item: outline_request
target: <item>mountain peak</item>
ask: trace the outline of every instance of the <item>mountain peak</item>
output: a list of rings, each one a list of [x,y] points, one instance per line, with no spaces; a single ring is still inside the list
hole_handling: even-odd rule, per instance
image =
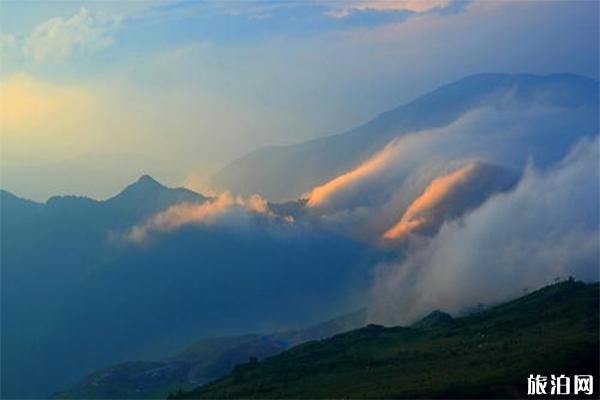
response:
[[[413,324],[413,327],[418,328],[430,328],[436,326],[445,326],[453,324],[454,320],[451,315],[440,310],[434,310],[426,316],[420,320]]]
[[[135,181],[136,184],[147,185],[163,186],[163,185],[159,183],[159,182],[149,175],[147,174],[143,174],[145,175],[140,176],[136,182]]]
[[[123,189],[120,193],[105,201],[115,207],[119,207],[125,210],[129,213],[146,216],[163,210],[172,205],[183,202],[196,202],[206,200],[203,196],[184,188],[170,188],[162,184],[149,175],[145,174]]]
[[[134,182],[125,187],[121,192],[109,200],[126,199],[138,201],[142,201],[149,196],[153,196],[168,190],[168,188],[163,185],[149,175],[145,174],[141,176]]]

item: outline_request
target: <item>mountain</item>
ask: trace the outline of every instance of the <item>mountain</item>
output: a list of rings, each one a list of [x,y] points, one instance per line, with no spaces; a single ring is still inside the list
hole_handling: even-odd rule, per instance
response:
[[[268,332],[305,326],[362,306],[367,291],[369,268],[376,263],[378,253],[367,246],[323,229],[300,228],[270,213],[248,213],[237,203],[229,213],[222,212],[223,223],[188,224],[174,231],[156,232],[151,243],[136,243],[126,240],[126,233],[167,207],[185,202],[192,207],[211,207],[219,202],[187,190],[167,188],[146,175],[114,197],[103,201],[77,196],[56,196],[41,204],[28,202],[4,192],[0,210],[2,217],[1,265],[2,269],[2,397],[43,397],[75,384],[91,371],[128,360],[160,360],[197,338],[238,335],[245,332]],[[13,219],[14,214],[29,217]]]
[[[25,394],[28,398],[46,395],[65,373],[60,367],[60,356],[54,353],[53,347],[57,339],[49,336],[68,307],[64,305],[72,292],[82,285],[96,269],[116,258],[120,250],[110,241],[113,234],[129,227],[172,205],[184,202],[204,202],[208,198],[183,188],[167,188],[148,176],[143,176],[114,197],[104,201],[77,196],[53,196],[44,204],[22,199],[4,190],[0,190],[0,241],[2,277],[1,287],[2,297],[1,307],[2,319],[2,395],[9,397]]]
[[[450,314],[444,312],[440,310],[435,310],[423,318],[412,325],[413,328],[420,328],[425,329],[438,327],[445,326],[451,326],[455,324],[455,321]]]
[[[0,189],[0,202],[2,205],[2,207],[6,207],[6,209],[11,211],[18,212],[18,210],[22,210],[23,212],[30,211],[34,211],[42,207],[43,204],[30,200],[20,198],[5,190]],[[6,214],[1,217],[8,217],[13,216],[9,214]]]
[[[99,257],[106,248],[112,233],[128,228],[173,205],[184,202],[203,203],[209,198],[183,188],[167,188],[145,174],[115,196],[103,201],[80,196],[52,196],[44,204],[22,199],[4,190],[0,191],[0,216],[1,220],[3,273],[8,278],[14,273],[33,273],[32,269],[38,269],[37,273],[46,273],[61,274],[60,270],[70,273],[84,272],[84,266],[82,261],[94,254]],[[47,251],[52,252],[54,258],[46,260]],[[47,269],[41,266],[48,262],[52,263],[52,267]]]
[[[509,105],[523,109],[544,108],[553,112],[566,112],[570,115],[579,114],[585,108],[585,124],[569,124],[571,130],[576,130],[567,134],[561,126],[561,138],[556,138],[563,150],[568,147],[564,142],[573,143],[574,138],[596,133],[598,129],[598,81],[571,74],[556,74],[544,76],[520,74],[479,74],[473,75],[441,87],[410,102],[383,113],[366,123],[343,133],[287,146],[271,146],[258,149],[229,164],[212,177],[212,182],[216,188],[228,189],[240,194],[258,193],[274,201],[294,199],[364,161],[395,138],[417,132],[445,127],[457,120],[468,112],[485,107],[502,110]],[[539,153],[539,159],[549,155],[556,159],[560,158],[561,154],[552,154],[552,146]],[[479,135],[485,138],[486,132],[483,128]],[[549,127],[544,126],[529,130],[542,130]],[[511,133],[506,131],[508,141]]]
[[[196,203],[208,200],[208,198],[185,188],[167,188],[148,175],[142,175],[136,182],[131,184],[114,197],[110,198],[104,202],[104,206],[112,211],[112,213],[118,214],[118,218],[140,221],[175,204],[186,202]]]
[[[160,360],[197,338],[229,336],[247,332],[269,332],[305,326],[362,306],[368,291],[370,267],[378,260],[367,247],[328,232],[313,230],[297,233],[284,223],[270,225],[257,216],[248,230],[217,226],[190,225],[179,230],[158,236],[148,245],[120,245],[122,250],[92,270],[62,297],[61,306],[54,315],[46,336],[44,354],[29,370],[37,370],[60,366],[60,377],[55,375],[51,392],[74,385],[91,371],[128,360]],[[271,354],[282,346],[272,342],[254,341],[249,353],[243,359],[252,356],[255,349]],[[230,358],[237,362],[245,347],[224,356],[223,362]]]
[[[3,231],[2,236],[9,232],[4,232],[4,230],[9,228],[13,229],[17,229],[21,226],[29,224],[38,212],[43,209],[44,205],[40,203],[25,199],[20,198],[7,191],[0,189],[0,227]]]
[[[237,364],[247,361],[252,358],[259,360],[279,353],[288,348],[307,341],[324,338],[365,325],[366,315],[365,311],[361,311],[340,317],[303,329],[272,333],[267,335],[250,334],[237,336],[219,337],[200,340],[182,351],[159,361],[132,361],[105,368],[92,373],[68,390],[55,394],[52,398],[165,398],[169,392],[180,390],[188,390],[227,374]]]
[[[329,338],[300,345],[263,361],[241,364],[225,377],[175,398],[497,398],[524,398],[527,392],[527,377],[531,374],[599,375],[599,284],[586,284],[570,280],[546,287],[517,299],[468,316],[452,319],[438,311],[410,327],[387,327],[372,325]],[[599,384],[594,381],[596,394]]]
[[[129,185],[116,195],[104,201],[100,201],[86,197],[69,195],[65,196],[52,196],[44,204],[20,198],[5,190],[0,190],[0,216],[2,220],[2,228],[8,230],[6,234],[12,234],[11,229],[18,229],[18,225],[23,225],[25,218],[31,223],[54,224],[59,220],[79,223],[92,221],[96,224],[102,224],[98,228],[104,229],[131,226],[172,205],[184,202],[205,202],[208,198],[184,188],[167,188],[148,175],[143,175],[135,182]],[[33,217],[36,221],[29,221]]]
[[[185,188],[169,188],[161,184],[148,175],[143,175],[135,182],[129,185],[115,196],[103,201],[77,196],[54,196],[49,198],[45,205],[45,209],[48,213],[55,214],[57,218],[63,218],[67,216],[76,219],[80,217],[88,220],[92,218],[107,228],[127,227],[140,222],[154,214],[159,212],[173,205],[185,202],[205,202],[208,198]]]

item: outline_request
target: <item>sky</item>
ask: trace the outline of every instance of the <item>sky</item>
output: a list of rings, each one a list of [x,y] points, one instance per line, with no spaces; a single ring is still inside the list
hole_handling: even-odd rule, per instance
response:
[[[208,192],[210,175],[238,157],[265,145],[294,143],[344,131],[439,86],[473,73],[493,72],[548,74],[558,72],[575,73],[599,79],[599,3],[595,1],[372,1],[234,1],[212,2],[163,1],[149,2],[1,2],[0,11],[0,187],[27,198],[43,201],[55,194],[79,194],[101,199],[110,197],[144,172],[167,184]]]

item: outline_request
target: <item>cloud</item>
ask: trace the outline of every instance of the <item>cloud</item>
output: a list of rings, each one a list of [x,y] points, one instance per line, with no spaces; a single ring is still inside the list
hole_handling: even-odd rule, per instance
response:
[[[377,153],[366,161],[355,168],[347,172],[342,174],[326,183],[313,189],[307,196],[307,205],[310,207],[317,207],[326,205],[333,199],[334,195],[350,187],[357,182],[361,182],[368,179],[384,169],[392,160],[397,150],[396,142],[392,142],[382,150]]]
[[[435,178],[417,198],[408,207],[398,222],[383,234],[383,240],[396,240],[405,238],[410,233],[436,230],[445,220],[454,218],[484,201],[487,196],[496,191],[506,189],[510,186],[512,180],[508,178],[506,171],[495,166],[477,161],[471,161],[454,170],[447,174]]]
[[[306,195],[309,214],[318,217],[321,223],[334,230],[359,240],[386,246],[400,247],[405,245],[402,240],[408,232],[430,235],[436,231],[443,221],[453,219],[481,204],[493,193],[509,189],[531,158],[539,167],[545,168],[559,161],[583,133],[597,133],[597,116],[595,108],[584,107],[573,109],[550,105],[545,95],[526,104],[508,87],[494,95],[488,102],[491,106],[473,109],[446,126],[402,134],[365,161],[314,189]],[[460,185],[455,188],[460,195],[449,192],[442,201],[427,204],[424,197],[409,209],[435,179],[444,176],[474,160],[490,165],[474,174],[466,185]],[[395,224],[400,231],[389,231]],[[419,222],[423,212],[427,217]]]
[[[424,13],[433,10],[446,8],[453,3],[451,0],[388,0],[380,1],[377,0],[373,1],[355,1],[347,2],[341,7],[328,12],[327,15],[337,18],[346,18],[354,12],[361,11],[382,11],[386,12],[393,11],[405,11],[413,13]]]
[[[157,214],[141,225],[135,226],[124,236],[126,240],[136,243],[142,243],[147,241],[152,233],[175,231],[183,226],[192,224],[203,225],[210,225],[224,221],[226,217],[231,216],[231,220],[237,225],[249,215],[255,214],[270,215],[267,203],[264,199],[257,195],[246,198],[232,196],[228,193],[224,193],[201,204],[193,203],[184,203],[173,206],[164,211]]]
[[[24,48],[24,52],[38,63],[47,62],[61,62],[66,60],[74,53],[92,53],[108,47],[113,42],[113,34],[119,26],[122,18],[118,16],[99,13],[93,14],[86,9],[82,7],[77,13],[66,19],[59,17],[52,18],[37,26],[27,39]]]
[[[314,188],[305,196],[309,207],[323,214],[331,214],[337,211],[356,208],[364,206],[369,207],[382,204],[389,200],[392,195],[398,191],[406,178],[419,169],[429,169],[428,181],[440,172],[440,166],[433,149],[443,143],[461,139],[457,137],[452,138],[448,137],[453,130],[455,125],[464,126],[469,123],[470,118],[478,119],[478,116],[466,116],[445,128],[413,132],[398,137],[392,140],[380,150],[356,166],[325,183]],[[462,155],[448,150],[446,162]]]
[[[597,135],[594,139],[582,139],[562,161],[552,169],[542,170],[529,167],[518,185],[513,191],[493,197],[480,207],[460,220],[444,225],[437,236],[413,247],[403,261],[379,266],[372,289],[371,320],[387,324],[408,323],[435,309],[441,309],[454,313],[459,313],[479,303],[494,304],[514,297],[526,289],[531,290],[552,282],[556,277],[564,278],[571,275],[584,280],[597,280],[599,259],[599,143]]]

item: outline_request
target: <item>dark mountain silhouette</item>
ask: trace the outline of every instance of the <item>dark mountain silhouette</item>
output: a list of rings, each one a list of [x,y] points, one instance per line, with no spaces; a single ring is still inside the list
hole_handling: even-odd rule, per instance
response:
[[[0,189],[0,215],[3,229],[15,229],[17,225],[24,225],[24,219],[38,218],[35,222],[50,224],[60,221],[81,222],[91,222],[102,225],[97,228],[115,228],[121,226],[126,227],[139,222],[158,212],[167,208],[172,205],[184,202],[203,202],[209,198],[184,188],[169,188],[161,184],[148,175],[143,175],[139,179],[122,190],[119,194],[104,201],[100,201],[82,196],[52,196],[44,204],[20,198],[5,190]]]
[[[167,188],[148,175],[143,175],[138,180],[127,187],[117,195],[105,201],[105,207],[109,209],[120,217],[129,220],[133,219],[140,220],[165,209],[174,204],[185,202],[202,202],[208,199],[208,198],[185,188]]]
[[[416,328],[432,328],[436,327],[449,326],[454,324],[455,322],[451,315],[440,310],[435,310],[412,325],[412,326]]]
[[[182,351],[159,361],[135,361],[123,363],[102,369],[87,376],[80,382],[68,390],[55,394],[53,398],[165,398],[169,393],[178,389],[192,389],[201,384],[206,383],[229,373],[236,364],[245,362],[252,358],[259,360],[275,355],[288,348],[304,342],[328,337],[338,333],[358,328],[365,325],[367,315],[363,310],[302,329],[272,333],[267,335],[251,334],[204,339],[196,342]]]
[[[43,206],[43,204],[31,200],[25,199],[20,198],[5,190],[0,189],[0,201],[3,207],[7,207],[7,209],[14,210],[26,210],[33,211],[38,209]],[[11,215],[0,215],[3,217],[11,217]]]
[[[31,223],[36,214],[42,210],[44,206],[44,204],[25,199],[20,198],[7,191],[0,189],[0,229],[2,229],[3,236],[8,233],[10,233],[9,229],[14,230],[18,230],[20,226],[26,226]]]
[[[69,293],[80,285],[92,271],[115,257],[118,251],[110,242],[111,234],[127,228],[172,205],[182,202],[202,202],[206,200],[204,196],[182,188],[175,189],[167,188],[148,176],[144,176],[114,197],[105,201],[101,201],[79,196],[53,196],[44,204],[22,199],[4,190],[0,191],[0,199],[2,288],[2,394],[11,398],[14,392],[31,396],[47,395],[62,373],[59,368],[53,368],[52,363],[64,356],[52,355],[52,339],[48,336],[65,307],[64,303]],[[42,366],[48,371],[35,373],[35,366],[40,358],[48,358],[50,364]]]
[[[373,265],[377,253],[360,244],[324,230],[293,231],[286,222],[266,216],[254,215],[246,227],[228,226],[189,226],[172,233],[157,234],[151,246],[141,246],[122,240],[129,228],[171,205],[183,202],[203,202],[207,198],[187,190],[166,188],[149,177],[142,177],[113,198],[103,201],[74,196],[52,197],[44,204],[28,202],[6,193],[0,209],[2,216],[28,214],[28,219],[2,219],[2,395],[9,397],[20,396],[39,397],[76,383],[84,374],[104,366],[132,359],[160,358],[198,337],[232,334],[242,331],[269,331],[306,325],[357,307],[368,282],[368,266]]]

